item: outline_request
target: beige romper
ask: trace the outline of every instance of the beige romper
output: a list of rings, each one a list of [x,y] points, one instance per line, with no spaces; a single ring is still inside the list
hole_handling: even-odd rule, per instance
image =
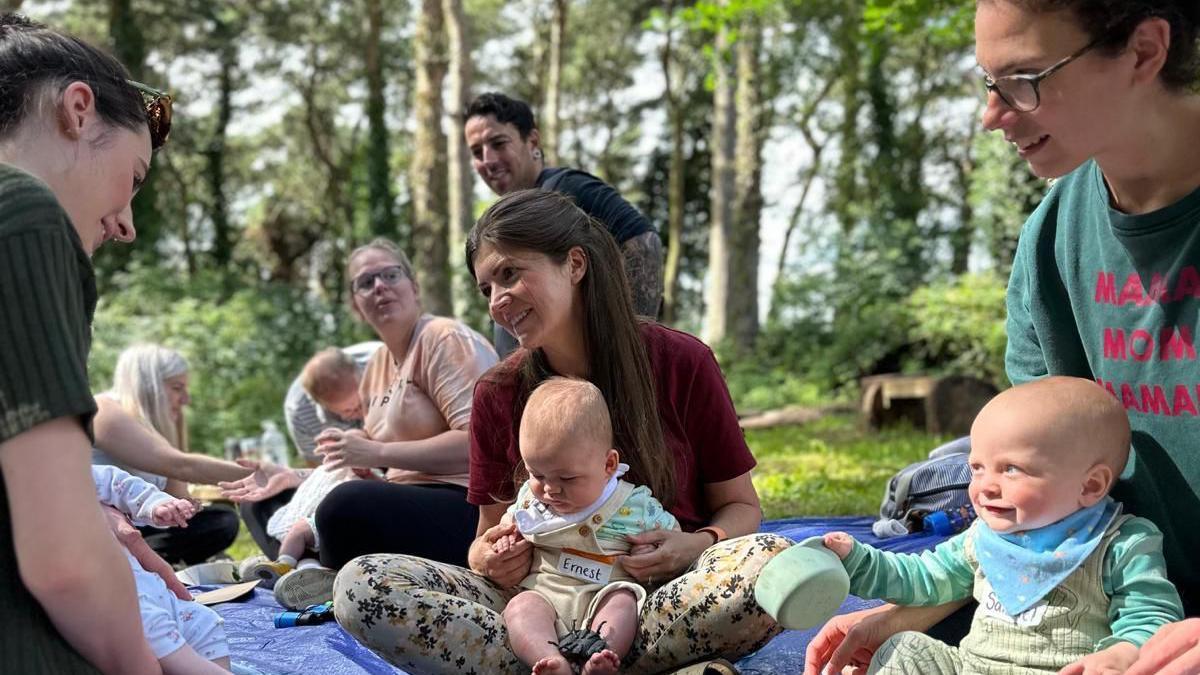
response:
[[[521,587],[535,592],[547,600],[557,613],[556,630],[560,637],[573,629],[589,627],[601,599],[615,591],[624,589],[635,593],[639,614],[646,597],[646,590],[625,571],[616,559],[617,555],[627,553],[631,547],[626,540],[600,539],[595,535],[627,500],[636,486],[619,480],[617,489],[594,513],[585,520],[552,531],[522,535],[534,545],[534,556],[531,573],[522,580]],[[590,582],[559,571],[558,566],[564,549],[580,552],[612,564],[612,571],[607,583]]]

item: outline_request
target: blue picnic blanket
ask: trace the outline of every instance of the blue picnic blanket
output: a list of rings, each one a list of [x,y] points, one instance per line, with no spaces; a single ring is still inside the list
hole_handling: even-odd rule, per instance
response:
[[[221,604],[213,608],[224,617],[235,672],[247,675],[279,675],[291,673],[320,673],[324,675],[380,675],[406,672],[389,665],[357,642],[335,623],[280,629],[273,628],[273,616],[282,610],[269,592],[255,588],[253,596],[245,601]],[[842,517],[838,518],[797,518],[764,522],[762,531],[781,534],[797,541],[833,530],[847,531],[861,541],[892,551],[915,552],[931,548],[944,539],[938,536],[919,534],[881,540],[871,534],[871,517]],[[740,660],[736,665],[746,674],[792,675],[803,670],[805,648],[817,631],[785,631],[757,652]],[[873,606],[880,603],[851,597],[841,608],[842,613]]]

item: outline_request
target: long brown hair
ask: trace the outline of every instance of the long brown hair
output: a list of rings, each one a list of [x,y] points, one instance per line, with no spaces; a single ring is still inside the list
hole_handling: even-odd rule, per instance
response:
[[[556,264],[563,264],[572,248],[581,248],[589,264],[579,286],[584,314],[583,332],[588,366],[588,379],[599,388],[608,403],[616,446],[630,468],[629,481],[648,486],[660,501],[669,506],[675,497],[674,459],[664,442],[652,373],[617,244],[608,231],[561,194],[538,189],[515,191],[501,198],[483,214],[468,236],[465,247],[468,268],[475,278],[475,257],[484,242],[500,249],[533,251],[545,255]],[[533,350],[518,366],[513,420],[517,420],[533,388],[554,375],[542,350]]]

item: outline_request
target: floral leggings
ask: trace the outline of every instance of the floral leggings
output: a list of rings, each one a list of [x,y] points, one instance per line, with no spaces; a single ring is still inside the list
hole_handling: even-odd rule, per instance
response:
[[[334,586],[334,612],[341,626],[387,661],[416,673],[468,675],[529,673],[510,649],[501,614],[506,603],[519,589],[502,589],[470,570],[410,556],[382,554],[357,557],[340,570]],[[627,673],[659,673],[710,657],[734,660],[757,649],[783,630],[757,606],[752,592],[762,565],[792,544],[785,536],[757,534],[724,541],[707,549],[689,571],[648,594],[642,613],[637,637],[625,661]]]

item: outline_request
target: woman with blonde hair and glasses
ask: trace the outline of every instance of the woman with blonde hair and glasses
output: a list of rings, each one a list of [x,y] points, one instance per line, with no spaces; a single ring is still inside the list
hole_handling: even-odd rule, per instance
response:
[[[123,411],[150,429],[189,458],[184,408],[190,402],[188,362],[179,352],[156,344],[138,344],[125,349],[118,358],[114,372],[113,388],[97,397],[117,403]],[[236,539],[240,519],[231,509],[218,505],[209,505],[200,510],[185,527],[158,528],[148,527],[138,528],[151,548],[170,563],[197,564],[223,551]],[[189,498],[188,485],[172,471],[164,475],[145,470],[141,462],[128,458],[123,461],[100,449],[93,451],[93,464],[114,464],[176,497]]]

